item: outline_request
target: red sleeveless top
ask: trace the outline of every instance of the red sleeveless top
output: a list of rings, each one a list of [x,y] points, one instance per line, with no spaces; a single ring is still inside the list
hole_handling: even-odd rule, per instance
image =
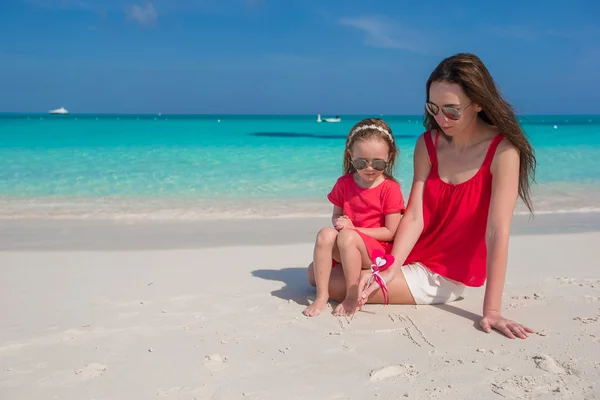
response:
[[[431,170],[424,186],[423,199],[424,230],[407,258],[406,264],[419,262],[433,272],[466,285],[478,287],[483,285],[486,279],[486,261],[487,255],[485,239],[492,187],[492,176],[490,168],[496,149],[504,137],[500,133],[492,140],[482,165],[472,178],[462,183],[454,185],[442,181],[439,175],[437,157],[438,131],[433,144],[430,132],[425,132],[424,137],[431,165]]]

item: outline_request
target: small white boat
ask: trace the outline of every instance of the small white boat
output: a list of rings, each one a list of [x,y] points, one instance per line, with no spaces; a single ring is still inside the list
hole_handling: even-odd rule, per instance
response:
[[[324,118],[322,119],[320,114],[318,114],[317,122],[325,122],[332,123],[341,122],[341,118],[338,116],[337,116],[334,118]]]
[[[70,113],[63,107],[60,107],[60,108],[52,110],[49,111],[49,114],[58,114],[65,115]]]

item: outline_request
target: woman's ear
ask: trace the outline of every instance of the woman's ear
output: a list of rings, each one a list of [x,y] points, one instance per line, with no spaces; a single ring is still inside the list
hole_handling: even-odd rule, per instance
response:
[[[474,108],[477,113],[481,112],[483,110],[481,106],[477,104],[476,103]]]

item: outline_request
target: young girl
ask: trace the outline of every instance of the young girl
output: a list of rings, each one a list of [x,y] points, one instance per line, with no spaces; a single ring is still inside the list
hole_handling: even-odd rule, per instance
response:
[[[391,250],[394,236],[405,207],[399,184],[392,176],[398,149],[390,128],[382,119],[367,118],[357,123],[352,129],[347,137],[344,155],[343,169],[344,175],[340,177],[327,197],[333,205],[332,227],[322,228],[317,235],[313,257],[313,268],[309,268],[309,281],[318,288],[315,301],[302,312],[308,316],[318,316],[329,300],[328,286],[332,268],[341,263],[346,281],[346,296],[344,301],[338,305],[334,312],[337,315],[351,315],[358,309],[358,285],[361,269],[369,269],[371,265],[371,255],[375,249],[388,254]]]

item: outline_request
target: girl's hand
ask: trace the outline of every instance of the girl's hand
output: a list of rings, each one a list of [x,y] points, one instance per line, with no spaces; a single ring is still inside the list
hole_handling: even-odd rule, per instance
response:
[[[336,217],[333,221],[334,228],[339,231],[343,228],[341,221],[342,216],[338,217]]]
[[[535,333],[532,329],[511,320],[506,319],[497,312],[489,312],[484,314],[483,318],[479,321],[482,328],[486,333],[490,333],[492,329],[495,329],[512,339],[516,337],[523,339],[527,338],[529,333]]]
[[[351,220],[346,216],[340,216],[335,222],[335,228],[338,230],[354,228],[354,226]]]
[[[341,228],[339,229],[349,229],[354,228],[354,225],[350,219],[344,215],[343,215],[339,218],[338,222],[339,221]]]

